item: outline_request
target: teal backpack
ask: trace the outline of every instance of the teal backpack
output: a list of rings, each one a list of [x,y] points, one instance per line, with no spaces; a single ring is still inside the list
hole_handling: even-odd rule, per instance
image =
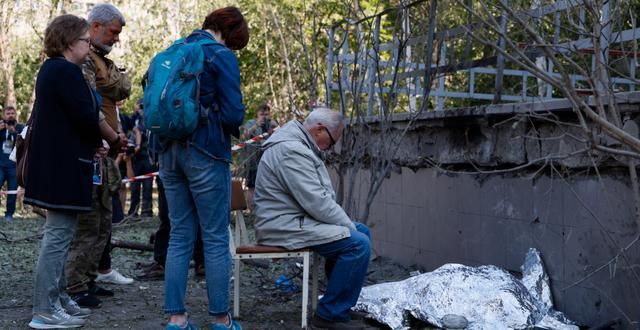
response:
[[[144,86],[144,123],[149,130],[161,137],[172,139],[184,139],[193,133],[200,123],[206,123],[208,114],[206,109],[201,109],[199,100],[200,90],[200,75],[203,71],[204,61],[204,54],[202,47],[206,45],[220,44],[210,38],[206,38],[193,42],[187,42],[186,37],[176,41],[167,49],[157,54],[152,60],[147,71]]]

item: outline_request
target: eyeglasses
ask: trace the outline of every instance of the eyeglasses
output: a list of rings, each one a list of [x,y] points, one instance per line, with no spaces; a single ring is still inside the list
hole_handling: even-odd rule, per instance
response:
[[[90,44],[91,40],[90,38],[78,38],[79,41],[83,41],[87,43],[88,44]]]
[[[329,149],[333,147],[336,143],[335,139],[333,137],[328,128],[323,126],[324,129],[328,135],[330,139],[330,142]]]

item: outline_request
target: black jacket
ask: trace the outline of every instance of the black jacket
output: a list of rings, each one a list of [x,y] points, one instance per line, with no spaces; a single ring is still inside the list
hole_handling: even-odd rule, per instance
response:
[[[36,98],[32,115],[32,133],[29,151],[25,192],[25,203],[48,209],[67,211],[91,211],[93,166],[92,161],[96,148],[101,142],[98,124],[98,104],[89,86],[85,81],[80,67],[62,58],[50,58],[44,62],[38,74],[36,85]]]

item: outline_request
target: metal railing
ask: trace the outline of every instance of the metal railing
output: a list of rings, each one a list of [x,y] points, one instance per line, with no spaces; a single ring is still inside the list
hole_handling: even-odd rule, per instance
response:
[[[339,91],[340,100],[344,101],[348,95],[358,94],[359,100],[366,99],[368,116],[374,114],[376,106],[380,108],[380,95],[389,93],[406,94],[409,100],[408,107],[410,112],[418,111],[417,103],[426,95],[433,100],[433,110],[444,111],[446,98],[459,98],[479,100],[490,100],[494,103],[509,102],[529,102],[562,97],[551,85],[538,79],[534,73],[523,69],[505,58],[499,50],[494,56],[484,56],[480,59],[460,58],[469,55],[468,51],[456,56],[457,44],[465,43],[465,47],[472,47],[469,31],[486,28],[487,21],[471,23],[439,31],[430,26],[426,35],[410,36],[410,12],[426,1],[422,0],[394,9],[400,12],[401,28],[394,34],[392,42],[381,43],[380,36],[383,18],[393,10],[386,10],[356,22],[346,21],[335,24],[329,31],[329,52],[327,57],[326,102],[329,106],[332,101],[332,91]],[[560,40],[561,31],[570,30],[561,23],[571,15],[576,16],[579,23],[584,25],[586,13],[582,1],[568,0],[516,12],[516,17],[535,23],[544,20],[553,26],[552,47],[553,51],[574,56],[591,56],[591,72],[594,76],[586,77],[577,73],[569,75],[572,86],[579,88],[581,83],[590,80],[595,81],[596,65],[599,56],[612,56],[625,62],[628,69],[627,75],[610,75],[611,88],[634,91],[638,82],[636,75],[638,65],[637,51],[614,50],[608,48],[640,39],[640,28],[636,27],[634,18],[631,28],[619,31],[611,31],[611,2],[606,0],[600,12],[603,29],[598,41],[600,49],[606,49],[604,55],[594,52],[594,39],[584,35],[572,40]],[[538,46],[519,41],[528,57],[532,58],[548,75],[559,78],[560,74],[554,70],[553,64]],[[500,16],[492,17],[500,26],[500,33],[495,33],[497,47],[505,50],[504,36],[509,36],[507,14],[503,11]],[[434,1],[428,14],[433,18],[445,9],[438,9]],[[519,86],[505,86],[505,78],[511,82],[518,81]],[[465,83],[451,83],[453,77]],[[415,55],[422,52],[423,61]],[[336,50],[337,36],[341,40]],[[437,63],[426,63],[435,58]],[[485,82],[478,82],[482,76]],[[490,79],[494,84],[485,83]]]

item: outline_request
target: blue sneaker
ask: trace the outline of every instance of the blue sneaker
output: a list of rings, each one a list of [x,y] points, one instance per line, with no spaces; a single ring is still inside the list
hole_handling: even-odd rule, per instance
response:
[[[234,320],[229,319],[232,321],[228,327],[225,325],[221,323],[214,323],[211,328],[211,330],[230,330],[228,329],[235,330],[242,330],[242,328],[240,324]]]
[[[166,326],[165,330],[198,330],[198,328],[190,322],[188,321],[184,328],[179,325],[180,324],[172,323],[168,323]]]

